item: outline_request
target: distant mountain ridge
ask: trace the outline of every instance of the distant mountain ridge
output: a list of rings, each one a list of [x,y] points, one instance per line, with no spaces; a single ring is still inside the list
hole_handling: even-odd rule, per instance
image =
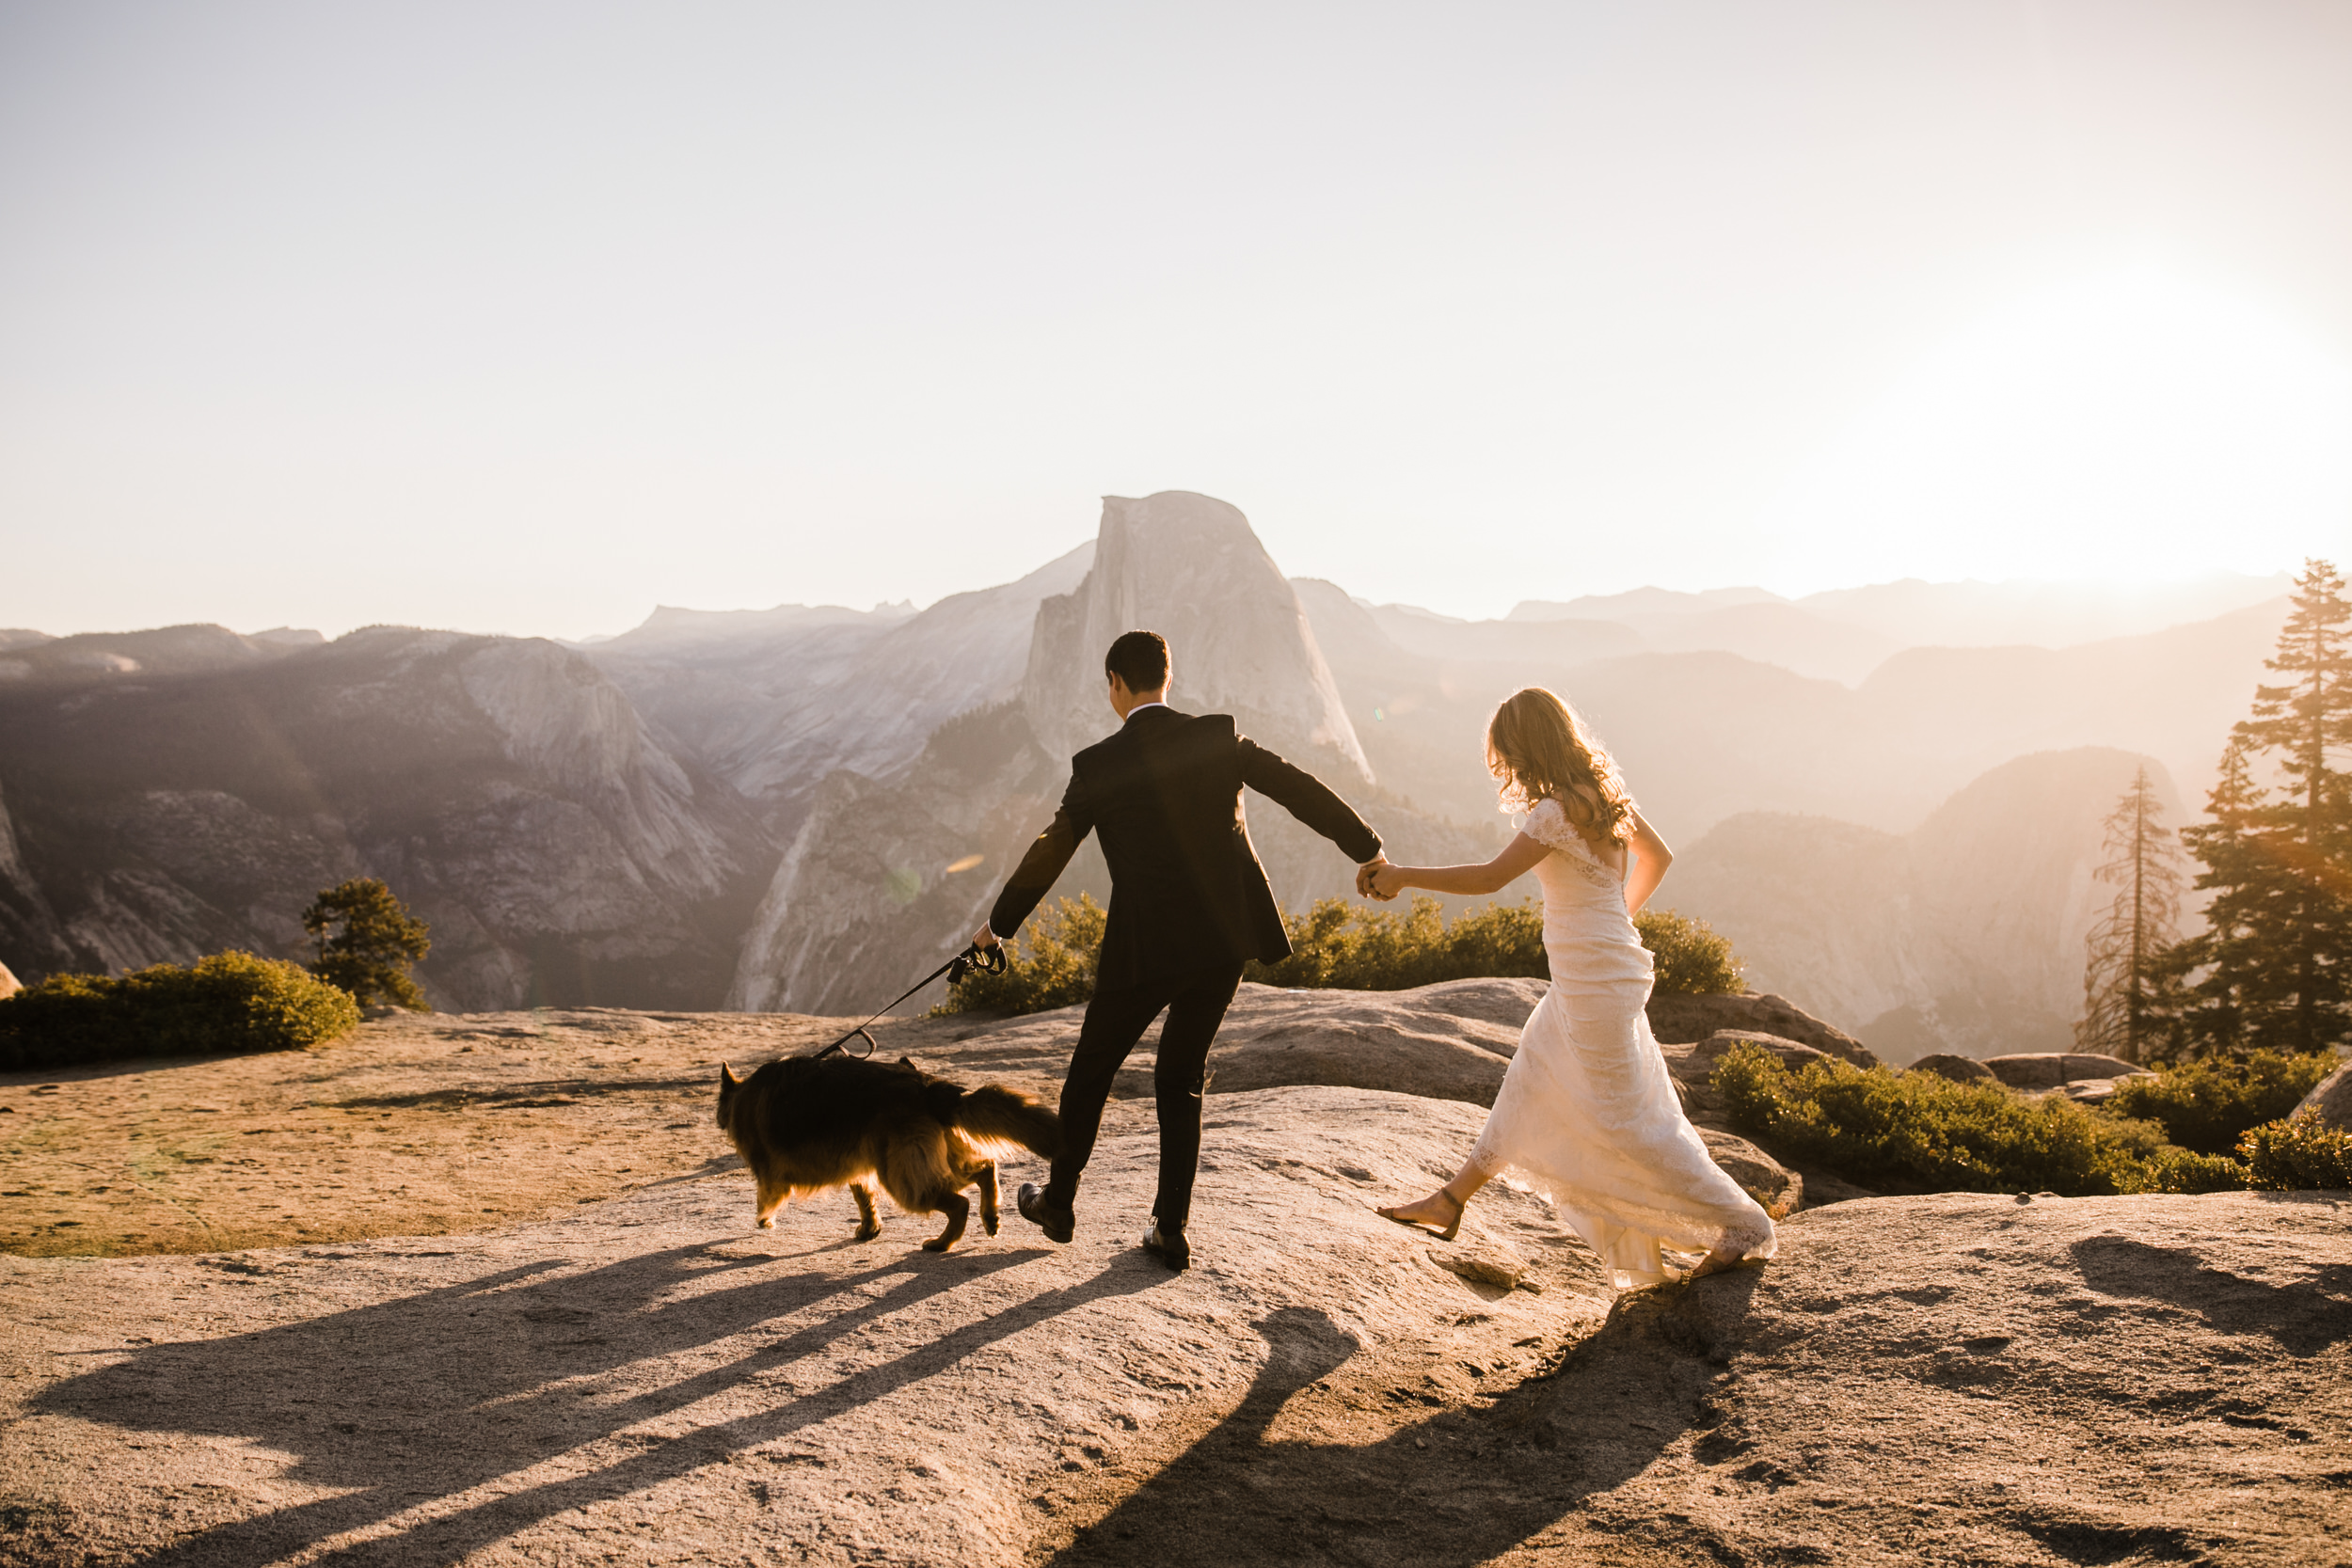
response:
[[[1909,648],[1892,656],[1857,689],[1719,651],[1592,654],[1591,622],[1412,624],[1410,647],[1391,634],[1396,616],[1357,604],[1335,586],[1302,578],[1297,585],[1376,773],[1389,787],[1465,820],[1491,812],[1491,785],[1477,764],[1486,713],[1519,685],[1549,684],[1574,701],[1619,758],[1656,819],[1690,838],[1740,811],[1767,810],[1827,816],[1904,832],[1980,773],[2022,753],[2095,744],[2154,756],[2200,800],[2233,721],[2243,717],[2284,615],[2284,603],[2264,603],[2204,622],[2069,648]],[[1499,655],[1498,629],[1507,626],[1519,639]]]
[[[2214,573],[2177,583],[2121,584],[2033,580],[1942,582],[1909,579],[1786,598],[1759,588],[1726,588],[1693,594],[1649,588],[1565,601],[1523,600],[1505,617],[1509,623],[1592,621],[1618,625],[1636,634],[1643,648],[1658,651],[1723,651],[1854,686],[1894,653],[1915,647],[2034,646],[2059,649],[2212,619],[2286,596],[2292,578]]]
[[[283,957],[302,950],[298,914],[321,888],[359,874],[382,876],[434,928],[427,990],[440,1005],[472,1008],[598,999],[673,1006],[711,1006],[724,988],[739,927],[772,851],[752,811],[722,783],[662,748],[622,692],[579,655],[548,641],[373,627],[272,657],[229,656],[230,637],[174,637],[161,646],[188,654],[176,673],[143,668],[94,681],[81,668],[0,690],[0,949],[19,974],[183,960],[230,946]]]
[[[1940,1041],[1979,1050],[2053,1038],[2079,974],[2079,838],[2036,836],[2094,816],[2124,759],[2151,756],[2196,798],[2277,637],[2280,601],[2072,646],[1893,647],[1867,612],[1922,585],[1883,585],[1831,610],[1743,589],[1567,602],[1586,614],[1469,623],[1282,576],[1239,510],[1209,497],[1106,498],[1098,538],[1012,581],[912,608],[659,610],[625,635],[584,645],[375,626],[337,640],[208,627],[0,640],[0,959],[21,975],[185,958],[224,944],[298,952],[294,916],[319,887],[352,874],[384,875],[436,927],[423,979],[437,1004],[472,1008],[564,1003],[846,1011],[878,1003],[961,942],[1062,789],[1069,752],[1108,730],[1098,645],[1132,625],[1154,625],[1175,640],[1178,705],[1231,709],[1253,735],[1331,778],[1406,859],[1483,859],[1508,835],[1482,762],[1483,724],[1495,701],[1520,684],[1550,684],[1577,702],[1624,764],[1645,811],[1682,853],[1662,899],[1731,929],[1765,982],[1899,1053]],[[1337,853],[1260,801],[1248,824],[1291,907],[1349,888]],[[2008,893],[1982,895],[1981,846],[2036,843]],[[1099,855],[1087,851],[1057,891],[1108,891]],[[1947,840],[1981,847],[1940,860]]]
[[[788,633],[818,626],[850,625],[886,625],[914,613],[912,605],[879,605],[867,612],[838,606],[789,604],[762,610],[703,610],[658,606],[642,624],[628,632],[582,644],[601,651],[620,647],[641,652],[657,646],[711,642]]]
[[[187,625],[144,631],[80,634],[60,638],[22,631],[0,634],[0,689],[18,683],[42,684],[87,683],[141,674],[170,676],[252,667],[324,642],[320,633],[282,628],[243,636],[213,625]]]

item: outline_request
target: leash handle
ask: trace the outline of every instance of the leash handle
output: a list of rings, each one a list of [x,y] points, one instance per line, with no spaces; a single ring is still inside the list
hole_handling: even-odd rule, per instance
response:
[[[952,985],[973,972],[1000,975],[1009,968],[1009,958],[1002,942],[985,950],[974,942],[904,991],[864,1022],[813,1054],[813,1060],[839,1052],[859,1060],[869,1059],[878,1045],[869,1032],[870,1026],[893,1008],[945,974]],[[849,1050],[849,1041],[863,1037],[868,1047],[863,1053]]]

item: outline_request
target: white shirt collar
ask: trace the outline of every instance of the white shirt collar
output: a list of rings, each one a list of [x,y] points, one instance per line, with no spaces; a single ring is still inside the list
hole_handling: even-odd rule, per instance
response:
[[[1128,711],[1127,719],[1131,719],[1136,714],[1150,708],[1167,708],[1170,705],[1163,700],[1137,704]]]

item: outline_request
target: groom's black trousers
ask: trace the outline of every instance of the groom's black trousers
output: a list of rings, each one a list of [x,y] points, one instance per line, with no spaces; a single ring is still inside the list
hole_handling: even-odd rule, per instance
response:
[[[1098,990],[1089,1006],[1058,1103],[1063,1150],[1053,1163],[1045,1196],[1056,1204],[1069,1207],[1096,1141],[1101,1118],[1115,1075],[1154,1018],[1166,1007],[1168,1016],[1159,1042],[1154,1077],[1160,1148],[1158,1187],[1152,1212],[1164,1227],[1180,1231],[1187,1223],[1200,1145],[1204,1069],[1209,1048],[1238,987],[1242,966],[1232,963],[1136,984]]]

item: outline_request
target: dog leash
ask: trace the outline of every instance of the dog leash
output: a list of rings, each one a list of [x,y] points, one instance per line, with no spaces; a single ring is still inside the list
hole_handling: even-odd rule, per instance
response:
[[[1005,945],[1001,942],[984,950],[974,942],[946,963],[934,970],[858,1026],[806,1059],[818,1059],[837,1052],[862,1061],[870,1057],[878,1044],[868,1031],[871,1024],[942,975],[947,975],[951,986],[972,973],[1001,974],[1009,968]],[[868,1048],[862,1053],[849,1050],[849,1041],[863,1037]]]

